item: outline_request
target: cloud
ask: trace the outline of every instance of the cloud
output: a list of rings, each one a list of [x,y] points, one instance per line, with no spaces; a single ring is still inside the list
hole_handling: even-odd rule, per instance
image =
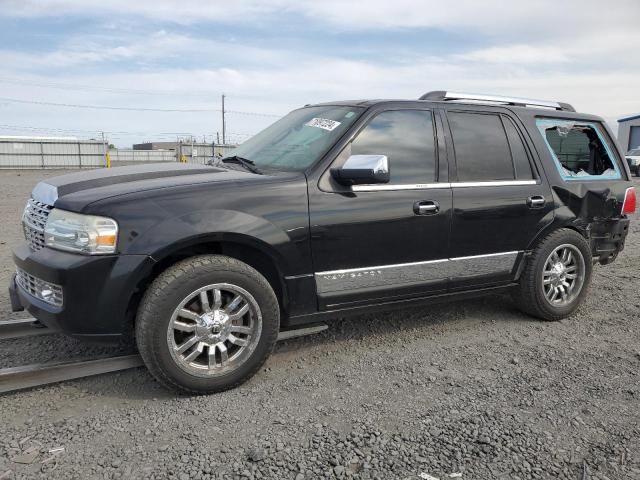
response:
[[[458,0],[446,3],[426,0],[371,0],[365,3],[328,0],[321,2],[236,0],[232,2],[181,0],[116,0],[105,2],[78,0],[0,0],[4,17],[34,17],[46,23],[52,17],[82,16],[86,28],[69,30],[41,48],[0,48],[0,61],[5,67],[1,76],[23,79],[23,84],[2,84],[3,96],[61,103],[127,105],[157,108],[186,107],[217,108],[221,92],[228,93],[228,109],[253,112],[282,113],[304,104],[346,98],[417,98],[426,91],[446,89],[553,99],[575,104],[579,110],[602,114],[609,122],[620,115],[640,111],[637,81],[640,76],[640,65],[636,60],[640,34],[636,24],[640,14],[640,1],[620,0],[608,5],[596,0],[516,2]],[[221,128],[218,114],[163,114],[81,111],[11,105],[3,106],[3,116],[17,123],[120,132],[118,141],[125,145],[140,138],[136,132],[175,132],[212,133]],[[442,51],[432,45],[427,56],[421,43],[407,41],[391,62],[385,54],[358,57],[353,44],[340,45],[340,39],[357,37],[361,45],[393,32],[435,30],[434,40],[442,43]],[[254,133],[273,119],[230,114],[229,132]],[[46,88],[45,84],[102,86],[107,88]],[[324,49],[318,31],[335,40]],[[286,22],[298,23],[281,38]],[[238,24],[255,35],[236,34]],[[453,38],[463,38],[452,49],[448,42]],[[314,37],[306,37],[306,29],[314,30]]]
[[[239,23],[260,21],[266,16],[275,16],[285,12],[301,14],[318,23],[325,23],[360,30],[374,30],[380,28],[434,28],[469,27],[494,33],[503,28],[525,35],[529,32],[549,31],[574,33],[585,27],[592,28],[596,19],[598,24],[606,28],[614,25],[618,28],[637,26],[640,4],[637,0],[617,0],[611,3],[598,0],[537,0],[533,2],[516,2],[501,0],[458,0],[454,2],[443,2],[439,0],[368,0],[345,2],[341,0],[306,1],[292,0],[235,0],[231,2],[216,0],[203,2],[199,0],[118,0],[3,0],[4,13],[19,16],[43,16],[123,14],[180,23],[190,23],[210,20]]]

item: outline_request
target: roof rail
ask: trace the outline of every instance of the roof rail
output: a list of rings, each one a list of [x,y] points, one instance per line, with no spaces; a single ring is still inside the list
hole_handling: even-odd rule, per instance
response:
[[[536,107],[552,108],[558,110],[572,112],[576,111],[574,107],[567,103],[551,101],[492,95],[466,93],[443,91],[432,91],[423,95],[418,99],[423,100],[452,101],[467,101],[487,103],[496,103],[508,105],[527,107],[527,106]]]

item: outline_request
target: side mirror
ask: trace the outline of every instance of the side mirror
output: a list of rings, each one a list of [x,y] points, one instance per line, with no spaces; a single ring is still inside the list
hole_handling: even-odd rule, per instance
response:
[[[347,160],[342,167],[331,169],[331,176],[339,183],[345,185],[370,184],[388,183],[390,179],[389,166],[387,155],[351,155]]]

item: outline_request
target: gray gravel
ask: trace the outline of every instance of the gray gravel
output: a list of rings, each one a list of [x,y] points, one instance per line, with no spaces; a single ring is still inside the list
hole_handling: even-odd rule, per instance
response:
[[[281,343],[262,371],[241,388],[208,397],[175,396],[161,389],[143,368],[0,396],[0,479],[27,478],[141,478],[148,479],[263,478],[286,479],[341,478],[417,479],[421,478],[506,479],[583,479],[640,479],[640,331],[638,327],[640,273],[640,222],[633,223],[626,249],[614,265],[596,268],[590,297],[577,314],[559,323],[544,323],[520,314],[504,296],[335,321],[323,334]],[[5,285],[12,271],[10,247],[20,241],[18,220],[29,190],[38,179],[52,172],[0,172],[0,216],[4,221],[0,247],[0,285]],[[108,354],[114,350],[82,344],[56,335],[0,343],[0,367],[45,360]],[[10,318],[7,292],[0,288],[0,310]]]

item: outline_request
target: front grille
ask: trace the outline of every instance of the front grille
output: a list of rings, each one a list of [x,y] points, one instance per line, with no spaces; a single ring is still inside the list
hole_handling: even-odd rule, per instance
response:
[[[37,201],[33,199],[29,199],[25,208],[23,216],[23,228],[25,237],[30,246],[33,251],[39,250],[45,246],[44,228],[48,217],[53,207],[44,203]]]
[[[17,269],[16,278],[17,285],[31,295],[49,304],[59,307],[63,305],[63,292],[61,286],[44,281],[20,269]]]

